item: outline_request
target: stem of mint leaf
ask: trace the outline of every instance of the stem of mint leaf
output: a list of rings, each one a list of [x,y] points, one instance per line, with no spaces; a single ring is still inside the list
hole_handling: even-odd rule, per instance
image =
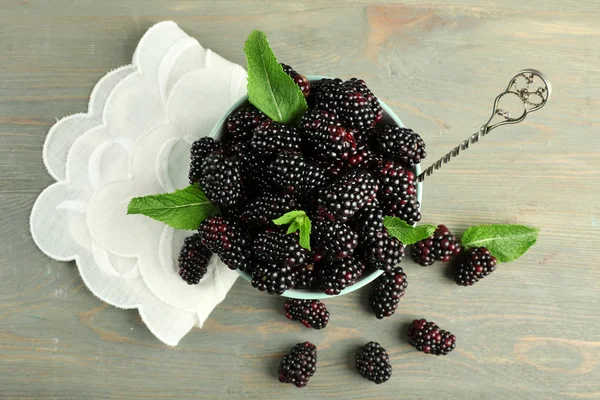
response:
[[[308,250],[311,250],[310,243],[310,236],[312,228],[312,224],[311,221],[304,211],[298,210],[293,210],[272,221],[277,225],[290,225],[286,233],[289,234],[299,231],[299,242],[300,246]]]
[[[192,230],[196,230],[203,220],[216,215],[220,213],[219,208],[212,204],[198,185],[191,185],[184,189],[169,193],[133,198],[130,202],[128,206],[127,214],[141,214],[162,222],[177,229]]]
[[[537,240],[539,229],[529,227],[521,225],[499,224],[493,225],[480,225],[471,227],[463,234],[461,241],[464,248],[485,247],[489,250],[491,255],[495,257],[500,262],[508,262],[516,259],[523,255]]]
[[[429,237],[436,231],[436,225],[421,225],[414,227],[399,218],[390,216],[384,216],[384,225],[388,231],[389,234],[397,239],[405,245],[410,245]]]
[[[307,109],[307,103],[300,89],[295,83],[292,78],[285,73],[275,56],[264,33],[256,30],[249,35],[244,47],[248,66],[248,81],[247,88],[249,101],[274,121],[282,123],[290,123],[296,119]]]

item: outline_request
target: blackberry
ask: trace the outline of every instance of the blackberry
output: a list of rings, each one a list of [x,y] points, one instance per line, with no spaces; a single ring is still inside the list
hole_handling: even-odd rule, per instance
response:
[[[279,295],[283,294],[286,290],[291,289],[295,285],[296,273],[289,265],[269,263],[256,262],[252,269],[252,278],[251,283],[253,287],[257,288],[261,291],[267,291],[267,293]]]
[[[318,199],[319,213],[326,216],[331,219],[336,219],[341,222],[345,222],[369,203],[375,199],[378,188],[377,180],[367,171],[361,170],[352,170],[336,181],[322,189]]]
[[[310,263],[306,265],[301,266],[296,269],[296,283],[293,289],[313,289],[315,285],[316,281],[315,276],[316,278],[316,267],[314,263]]]
[[[189,180],[190,184],[199,183],[201,178],[201,167],[203,162],[208,155],[215,151],[222,149],[222,143],[216,141],[211,137],[203,137],[193,143],[190,152],[191,164],[190,162]]]
[[[333,112],[317,109],[311,109],[302,116],[300,123],[301,131],[304,138],[306,147],[318,158],[333,161],[347,158],[349,151],[356,146],[353,135],[342,126],[342,123]]]
[[[205,246],[201,242],[199,234],[195,234],[186,238],[180,251],[179,260],[179,274],[184,281],[191,285],[198,284],[207,271],[207,268],[212,255],[212,252]]]
[[[361,252],[364,262],[370,267],[387,271],[392,269],[404,259],[404,246],[399,240],[389,235],[386,229],[374,234],[373,240],[366,244],[361,245]]]
[[[280,63],[282,67],[284,72],[292,78],[292,79],[298,86],[302,92],[305,98],[310,95],[311,86],[309,81],[306,76],[302,75],[297,72],[290,66],[283,63]]]
[[[383,383],[390,379],[392,372],[389,356],[385,349],[378,342],[369,342],[359,349],[356,353],[356,365],[358,371],[362,377],[377,384]]]
[[[373,168],[374,174],[379,180],[379,184],[378,199],[383,202],[406,201],[416,196],[415,176],[411,171],[407,170],[400,165],[391,161],[387,160],[378,162]]]
[[[325,262],[322,268],[318,270],[319,276],[319,290],[328,295],[338,295],[345,288],[353,285],[362,274],[365,268],[364,264],[359,259],[352,257],[348,257],[341,259],[337,259]]]
[[[227,157],[221,152],[213,152],[202,162],[200,183],[207,197],[214,204],[226,208],[235,208],[242,199],[244,195],[244,191],[240,160],[236,157]]]
[[[414,196],[406,200],[398,200],[386,201],[381,203],[385,215],[390,216],[394,216],[399,218],[403,220],[407,223],[411,225],[415,224],[421,220],[420,205],[415,196]]]
[[[252,245],[252,253],[257,260],[269,263],[283,264],[287,266],[294,267],[302,266],[307,263],[309,259],[309,252],[299,245],[297,234],[286,234],[285,231],[278,229],[268,229],[257,234]]]
[[[227,120],[228,140],[240,141],[247,140],[251,138],[254,130],[259,124],[269,118],[254,106],[250,106],[248,107],[239,109],[230,115]]]
[[[305,342],[303,343],[299,343],[291,349],[291,353],[283,357],[278,368],[279,381],[283,383],[289,383],[293,384],[297,387],[305,387],[310,379],[316,371],[317,357],[317,349],[315,345],[309,342]]]
[[[269,162],[269,158],[264,158],[259,154],[253,150],[249,142],[246,141],[237,143],[229,149],[229,155],[239,157],[241,164],[241,170],[246,188],[250,190],[250,192],[256,195],[262,195],[264,192],[272,190],[272,186],[270,182],[266,177],[266,173]]]
[[[336,221],[332,221],[324,219],[318,219],[313,222],[312,234],[311,236],[312,242],[311,247],[323,257],[334,258],[344,258],[350,256],[358,245],[358,234],[352,231],[348,225]]]
[[[411,169],[423,159],[426,158],[425,144],[422,138],[416,133],[410,129],[391,125],[386,125],[376,133],[375,137],[376,149],[381,155],[400,163],[405,167]]]
[[[368,168],[374,161],[376,159],[370,149],[366,144],[359,144],[354,148],[350,149],[347,158],[335,161],[329,168],[329,173],[333,176],[339,176],[351,169],[362,168]]]
[[[496,269],[497,262],[496,258],[492,256],[487,248],[483,247],[468,249],[462,257],[458,266],[455,272],[455,280],[458,285],[466,286],[470,286],[487,276]]]
[[[380,319],[393,315],[397,308],[401,297],[404,295],[408,284],[406,275],[401,267],[396,267],[385,272],[377,279],[373,285],[371,295],[371,304],[377,318]]]
[[[286,151],[281,151],[277,157],[269,166],[267,170],[267,175],[272,185],[281,188],[284,192],[302,197],[305,197],[312,193],[316,187],[322,185],[325,179],[326,173],[324,169],[311,161],[306,161],[300,152]]]
[[[254,225],[265,226],[273,226],[272,220],[273,220],[296,208],[296,200],[288,194],[281,194],[265,193],[262,195],[252,200],[247,204],[245,206],[239,217],[241,221]]]
[[[306,300],[290,299],[285,302],[284,307],[287,318],[296,321],[300,321],[305,327],[309,328],[320,329],[325,328],[329,320],[330,314],[324,304],[317,300]]]
[[[448,331],[442,330],[433,322],[429,322],[424,319],[415,319],[412,323],[408,330],[409,343],[418,350],[427,354],[440,355],[446,355],[456,347],[456,339],[454,335]]]
[[[382,119],[383,115],[383,110],[381,105],[379,101],[367,86],[364,80],[359,79],[355,78],[352,78],[345,82],[345,86],[346,85],[355,89],[360,92],[363,96],[371,105],[375,118],[374,124],[378,123]]]
[[[384,217],[383,211],[377,201],[373,201],[356,214],[356,220],[353,225],[354,229],[358,234],[361,245],[367,245],[379,237],[384,229],[383,221]]]
[[[263,157],[274,156],[281,150],[288,150],[299,151],[301,146],[301,138],[296,129],[291,126],[278,123],[271,120],[265,120],[254,129],[252,138],[250,144],[255,151]]]
[[[248,257],[248,249],[249,243],[248,234],[238,222],[234,220],[229,220],[219,216],[205,219],[199,227],[199,234],[203,245],[207,247],[212,252],[218,254],[223,262],[231,269],[235,269],[239,268],[243,270],[247,269]]]
[[[436,261],[448,262],[451,256],[459,254],[461,249],[460,243],[447,227],[439,224],[433,235],[412,245],[412,250],[411,254],[414,262],[418,263],[422,266],[427,266],[431,265]]]

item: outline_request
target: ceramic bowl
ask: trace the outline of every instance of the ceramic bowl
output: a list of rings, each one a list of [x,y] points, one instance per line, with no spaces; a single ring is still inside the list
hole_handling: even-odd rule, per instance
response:
[[[227,133],[226,120],[229,115],[238,109],[249,106],[248,96],[244,96],[239,100],[222,116],[213,129],[210,136],[220,140]],[[332,297],[316,290],[300,290],[290,289],[281,296],[292,298],[301,299],[322,299]],[[358,279],[355,284],[341,291],[340,296],[358,290],[376,279],[382,272],[381,270],[375,270],[365,274]],[[382,121],[379,123],[388,124],[395,124],[401,127],[404,126],[399,118],[383,101],[379,100],[384,112]],[[416,188],[417,192],[417,199],[421,204],[423,188],[421,183],[418,183]],[[247,272],[237,271],[246,281],[251,281],[251,277]],[[311,81],[321,79],[327,77],[310,75],[306,77]],[[416,165],[414,172],[416,176],[421,173],[420,165]]]

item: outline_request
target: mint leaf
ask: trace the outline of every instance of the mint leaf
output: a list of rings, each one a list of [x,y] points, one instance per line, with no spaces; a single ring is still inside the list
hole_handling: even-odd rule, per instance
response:
[[[481,247],[486,247],[495,258],[500,262],[508,262],[516,259],[523,255],[532,245],[536,243],[539,229],[529,227],[521,225],[497,224],[495,225],[481,225],[470,227],[463,235],[461,240],[462,244],[465,248]]]
[[[293,210],[272,221],[277,225],[289,225],[287,232],[289,234],[299,231],[299,242],[300,246],[311,251],[310,242],[310,236],[312,228],[312,224],[309,218],[304,211],[298,210]]]
[[[410,245],[429,237],[435,232],[437,226],[431,225],[422,225],[414,227],[397,217],[385,216],[384,219],[384,225],[387,229],[389,234],[397,239],[405,245]]]
[[[193,230],[198,228],[203,220],[218,214],[220,212],[219,208],[211,203],[198,185],[191,185],[184,189],[169,193],[133,198],[130,202],[128,206],[127,214],[141,214],[162,222],[177,229]]]
[[[274,121],[282,123],[289,123],[301,115],[307,108],[307,103],[301,91],[289,75],[285,73],[271,49],[266,35],[262,32],[254,30],[249,35],[244,47],[248,66],[248,80],[247,89],[250,102]]]

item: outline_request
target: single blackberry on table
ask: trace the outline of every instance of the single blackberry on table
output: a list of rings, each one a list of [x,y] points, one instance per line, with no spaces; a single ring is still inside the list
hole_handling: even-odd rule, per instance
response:
[[[301,197],[309,196],[315,189],[326,181],[326,170],[312,161],[304,159],[302,153],[293,151],[283,151],[278,154],[276,159],[272,161],[267,170],[267,176],[270,181],[272,186],[278,187],[285,192],[291,194]]]
[[[207,268],[213,253],[205,246],[201,242],[200,234],[194,234],[185,239],[179,255],[179,274],[184,281],[191,285],[198,284],[207,271]]]
[[[226,219],[220,216],[205,219],[199,227],[199,234],[203,245],[207,247],[212,252],[218,254],[223,262],[231,269],[247,269],[248,257],[249,237],[243,226],[233,219]]]
[[[281,295],[287,290],[293,288],[296,282],[296,273],[294,269],[288,265],[259,262],[255,262],[251,270],[252,272],[252,278],[251,282],[252,286],[262,291],[265,291],[269,294]]]
[[[466,286],[470,286],[487,276],[496,269],[497,262],[496,258],[492,256],[487,248],[483,247],[468,249],[461,258],[458,267],[455,272],[455,280],[458,285]]]
[[[331,219],[335,219],[341,222],[345,222],[364,207],[376,198],[378,187],[377,180],[372,176],[370,172],[363,170],[352,170],[331,184],[321,188],[318,199],[319,213]]]
[[[411,225],[421,221],[420,204],[416,199],[416,195],[406,200],[394,200],[381,202],[382,208],[386,216],[394,216],[399,218]]]
[[[326,261],[322,267],[318,271],[319,285],[318,289],[328,295],[336,295],[340,294],[342,290],[353,285],[362,274],[365,268],[364,264],[357,258],[351,256],[341,259],[337,259],[330,261]]]
[[[346,130],[342,125],[342,123],[333,112],[317,109],[311,109],[303,115],[300,122],[301,132],[304,138],[306,147],[318,158],[333,161],[347,158],[349,151],[356,146],[352,132]]]
[[[293,384],[297,387],[305,387],[310,379],[316,371],[317,357],[317,349],[315,345],[309,342],[305,342],[303,343],[299,343],[292,348],[290,353],[282,358],[278,370],[279,378],[280,382]]]
[[[298,86],[302,92],[305,98],[310,95],[311,87],[310,83],[306,76],[302,75],[297,72],[290,66],[284,63],[280,63],[282,67],[284,72],[292,78],[292,79]]]
[[[244,196],[245,191],[241,171],[241,164],[239,158],[235,157],[227,157],[221,152],[214,152],[207,156],[202,164],[200,183],[207,197],[214,204],[226,208],[233,208],[237,207]]]
[[[201,178],[201,166],[206,157],[213,152],[222,149],[222,143],[216,141],[211,137],[203,137],[193,143],[190,152],[191,164],[190,162],[189,180],[190,184],[199,183]]]
[[[404,295],[408,284],[406,275],[401,267],[395,267],[383,273],[373,284],[371,295],[371,304],[377,318],[380,319],[393,315],[397,308],[401,297]]]
[[[449,332],[441,329],[433,322],[429,322],[424,319],[415,319],[412,323],[408,330],[409,343],[418,350],[427,354],[440,355],[446,355],[456,347],[456,337]]]
[[[325,219],[316,219],[313,223],[311,238],[311,248],[316,252],[320,253],[322,257],[333,258],[344,258],[350,256],[358,245],[358,234],[351,230],[348,225],[336,221],[332,221]]]
[[[313,289],[316,284],[316,278],[317,272],[315,263],[311,263],[296,268],[296,283],[293,289]]]
[[[392,372],[389,356],[385,349],[378,342],[369,342],[359,349],[356,353],[356,365],[358,371],[362,377],[377,384],[383,383],[390,379]]]
[[[296,208],[296,200],[291,196],[287,194],[264,193],[263,195],[255,198],[245,205],[239,217],[242,222],[260,226],[273,226],[272,220],[273,220]]]
[[[290,299],[285,302],[284,307],[287,318],[296,321],[300,321],[305,327],[309,328],[320,329],[325,328],[329,320],[330,314],[325,305],[318,300],[306,300]]]
[[[377,131],[374,139],[375,143],[375,149],[383,156],[400,163],[405,167],[411,169],[423,159],[426,158],[425,144],[422,138],[416,133],[410,129],[406,128],[402,128],[394,125],[387,125]]]
[[[380,269],[386,271],[392,269],[403,260],[405,254],[404,251],[404,245],[397,239],[389,235],[386,229],[374,234],[373,240],[367,243],[361,245],[361,254],[365,264],[373,268]]]
[[[449,261],[450,257],[459,254],[461,250],[460,244],[456,237],[453,235],[445,225],[438,225],[438,226],[433,235],[412,245],[412,249],[411,254],[414,262],[418,263],[422,266],[427,266],[431,265],[436,261],[440,261],[445,262]]]
[[[250,143],[254,151],[263,157],[274,156],[279,152],[283,150],[288,150],[299,151],[301,148],[301,138],[296,129],[291,126],[278,123],[271,120],[265,120],[254,129],[252,138]]]
[[[374,174],[379,180],[379,184],[378,199],[383,202],[397,202],[407,201],[416,196],[415,175],[410,171],[406,169],[399,164],[389,160],[377,162],[373,167]]]
[[[294,267],[305,265],[309,260],[309,252],[299,245],[298,234],[286,234],[284,230],[274,228],[259,232],[256,236],[252,244],[252,251],[254,258],[260,261],[271,263],[283,264],[287,266]]]
[[[242,108],[229,115],[227,120],[228,140],[239,141],[249,140],[253,134],[253,130],[262,122],[268,119],[268,117],[254,106],[247,106],[249,107]]]

